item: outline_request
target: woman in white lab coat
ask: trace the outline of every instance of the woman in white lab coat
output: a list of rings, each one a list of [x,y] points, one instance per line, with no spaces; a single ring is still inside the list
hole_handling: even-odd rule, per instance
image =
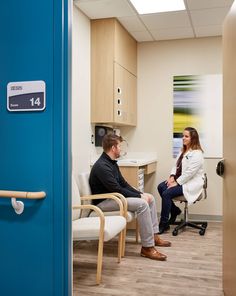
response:
[[[159,232],[160,234],[164,232],[170,228],[169,225],[174,223],[177,216],[182,212],[174,203],[171,199],[177,196],[184,195],[190,205],[198,198],[201,193],[203,189],[203,181],[204,173],[203,168],[204,160],[203,155],[203,151],[200,144],[199,137],[198,133],[195,128],[188,127],[183,130],[183,146],[180,153],[177,157],[176,165],[172,168],[171,173],[168,179],[158,185],[158,191],[162,199],[162,203],[161,216],[159,227]],[[171,214],[171,218],[169,220],[169,214]]]

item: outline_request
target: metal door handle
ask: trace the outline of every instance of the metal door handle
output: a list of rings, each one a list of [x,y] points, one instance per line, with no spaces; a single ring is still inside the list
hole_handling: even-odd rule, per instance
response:
[[[226,161],[223,159],[221,160],[217,163],[216,170],[217,175],[221,176],[221,178],[224,174],[225,166],[224,162]]]

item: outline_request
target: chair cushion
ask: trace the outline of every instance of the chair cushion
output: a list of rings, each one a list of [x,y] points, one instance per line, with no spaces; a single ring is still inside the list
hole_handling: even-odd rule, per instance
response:
[[[172,200],[174,201],[187,202],[187,201],[184,195],[182,195],[180,196],[174,197]],[[202,199],[203,195],[201,193],[195,202],[198,201],[200,201]]]
[[[133,212],[127,211],[127,222],[131,222],[135,217],[135,213]],[[110,216],[119,215],[119,211],[111,211],[109,212],[104,212],[102,213],[106,216]],[[90,217],[96,217],[97,215],[98,214],[94,211],[92,211],[89,216]]]
[[[88,217],[86,218],[81,218],[77,220],[72,221],[73,239],[76,240],[98,240],[99,238],[100,224],[100,219],[97,217]],[[123,230],[126,226],[126,220],[124,217],[120,216],[106,216],[105,219],[104,240],[104,241],[108,241],[114,237]]]

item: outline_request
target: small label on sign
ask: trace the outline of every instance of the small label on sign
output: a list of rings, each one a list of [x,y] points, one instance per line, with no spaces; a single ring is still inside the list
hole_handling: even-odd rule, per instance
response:
[[[46,91],[45,82],[43,81],[26,81],[22,82],[12,82],[8,83],[7,88],[7,109],[10,111],[41,111],[45,109],[46,105]]]

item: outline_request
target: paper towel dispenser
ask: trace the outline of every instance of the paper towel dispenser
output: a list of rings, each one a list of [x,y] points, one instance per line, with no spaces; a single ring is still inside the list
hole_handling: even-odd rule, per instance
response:
[[[104,136],[104,135],[108,134],[112,134],[113,132],[113,128],[106,126],[95,126],[95,146],[97,147],[101,147],[102,145],[102,140]]]

